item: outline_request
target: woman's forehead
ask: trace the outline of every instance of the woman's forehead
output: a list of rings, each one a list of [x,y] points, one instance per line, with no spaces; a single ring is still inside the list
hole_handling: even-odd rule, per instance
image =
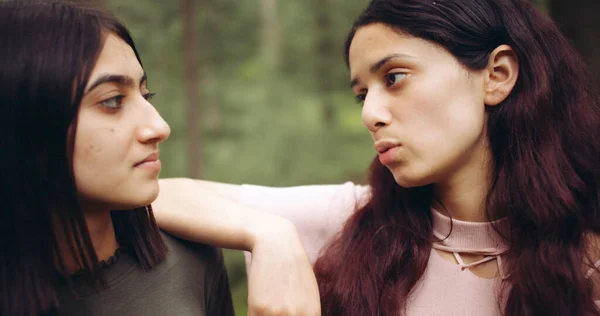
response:
[[[448,52],[438,45],[432,42],[400,32],[385,25],[380,23],[366,25],[358,29],[352,40],[349,51],[349,63],[351,72],[353,76],[361,72],[369,71],[387,59],[393,58],[397,60],[402,60],[411,63],[430,63],[443,57],[450,57]]]
[[[90,77],[90,83],[97,77],[108,75],[117,75],[126,76],[134,78],[142,78],[144,71],[138,60],[132,47],[119,37],[111,33],[107,35],[107,36],[103,47]]]

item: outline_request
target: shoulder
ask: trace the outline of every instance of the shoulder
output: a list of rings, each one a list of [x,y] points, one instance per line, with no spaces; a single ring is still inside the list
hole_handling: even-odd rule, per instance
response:
[[[183,274],[193,275],[198,280],[203,279],[205,283],[210,284],[216,278],[224,272],[225,268],[222,250],[221,249],[210,245],[183,240],[167,233],[163,232],[161,234],[169,252],[165,263],[169,268],[173,268]]]
[[[161,235],[169,251],[169,256],[173,256],[177,258],[188,259],[196,259],[208,263],[217,263],[222,261],[222,253],[221,249],[210,245],[188,241],[181,239],[163,231],[161,231]]]
[[[130,251],[123,251],[116,262],[104,271],[109,287],[99,292],[84,281],[75,290],[66,285],[60,289],[58,298],[60,306],[59,315],[169,315],[174,313],[178,315],[234,315],[230,313],[204,313],[213,306],[212,301],[230,302],[230,296],[221,249],[206,245],[184,241],[165,233],[160,234],[167,247],[169,252],[165,260],[149,270],[145,270],[140,267]],[[230,309],[230,304],[219,304],[219,306]]]
[[[222,250],[219,248],[204,244],[187,241],[163,232],[163,238],[169,250],[169,255],[167,259],[167,263],[169,270],[176,271],[178,277],[185,279],[189,282],[194,283],[187,285],[198,290],[198,294],[203,293],[204,299],[206,305],[207,315],[219,314],[220,315],[233,315],[233,311],[230,287]]]

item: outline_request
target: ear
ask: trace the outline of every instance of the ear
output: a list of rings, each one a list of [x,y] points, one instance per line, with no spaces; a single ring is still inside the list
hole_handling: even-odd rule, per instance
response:
[[[513,49],[507,45],[499,45],[490,55],[487,70],[488,77],[486,78],[485,93],[484,101],[486,105],[491,106],[497,105],[505,100],[514,88],[519,74],[519,64],[517,56]]]

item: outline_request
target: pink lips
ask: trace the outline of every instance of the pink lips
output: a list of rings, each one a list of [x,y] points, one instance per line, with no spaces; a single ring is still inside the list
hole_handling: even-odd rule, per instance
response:
[[[400,146],[398,143],[391,142],[385,141],[380,141],[375,144],[375,148],[379,155],[379,160],[383,165],[387,165],[391,163],[395,160],[396,153]]]
[[[159,158],[159,154],[158,152],[154,152],[149,155],[143,160],[134,165],[134,167],[138,167],[151,170],[152,171],[160,171],[161,167],[161,161],[157,158]]]

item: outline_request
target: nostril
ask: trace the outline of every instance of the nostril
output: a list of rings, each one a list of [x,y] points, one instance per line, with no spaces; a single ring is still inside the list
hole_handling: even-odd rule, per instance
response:
[[[385,125],[383,122],[378,122],[374,125],[377,127],[381,127]]]

